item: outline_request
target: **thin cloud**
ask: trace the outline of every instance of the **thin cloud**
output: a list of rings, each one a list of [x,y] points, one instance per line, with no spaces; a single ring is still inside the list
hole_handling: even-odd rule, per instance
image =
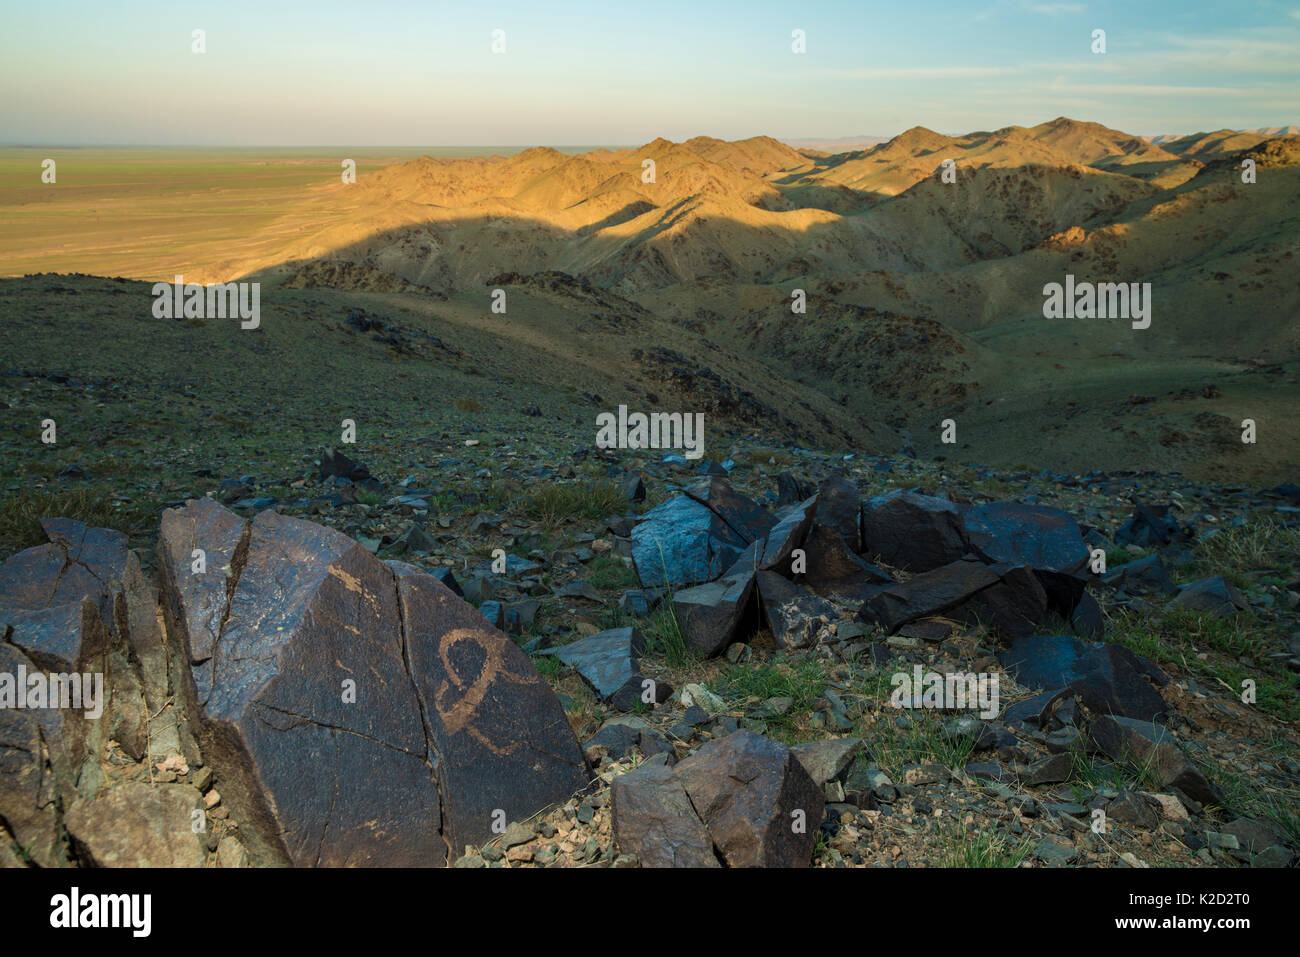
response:
[[[1082,4],[1068,3],[1026,3],[1021,4],[1023,10],[1041,15],[1056,16],[1081,13],[1086,10],[1086,6]]]
[[[833,71],[831,75],[842,78],[855,79],[943,79],[1000,76],[1016,74],[1022,72],[1019,68],[1005,67],[968,67],[944,66],[940,67],[889,67],[867,68],[843,71]]]

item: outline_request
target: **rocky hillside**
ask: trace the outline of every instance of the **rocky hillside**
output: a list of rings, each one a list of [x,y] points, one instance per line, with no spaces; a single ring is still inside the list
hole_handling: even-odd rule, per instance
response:
[[[5,709],[0,859],[13,866],[441,865],[482,866],[1286,866],[1294,860],[1300,613],[1296,488],[1226,489],[1163,475],[1020,473],[733,443],[726,458],[691,467],[679,454],[629,456],[581,445],[564,452],[470,438],[397,448],[381,467],[329,449],[306,469],[266,459],[253,475],[196,470],[165,511],[140,510],[125,535],[126,502],[98,505],[73,473],[6,499],[0,613],[6,673],[103,674],[102,710]],[[942,693],[960,675],[970,700]]]

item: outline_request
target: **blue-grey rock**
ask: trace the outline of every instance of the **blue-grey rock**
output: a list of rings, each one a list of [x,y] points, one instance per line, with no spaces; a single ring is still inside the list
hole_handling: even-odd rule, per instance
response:
[[[1150,721],[1163,719],[1168,708],[1159,693],[1145,678],[1161,685],[1168,683],[1167,676],[1153,664],[1120,645],[1084,642],[1072,636],[1035,635],[1018,639],[1009,650],[999,655],[999,660],[1019,684],[1028,687],[1071,690],[1093,711],[1100,714],[1113,714]]]
[[[1190,536],[1170,514],[1169,505],[1148,505],[1139,503],[1135,507],[1134,514],[1116,531],[1115,540],[1120,545],[1135,545],[1152,548],[1162,546],[1175,541],[1187,540]]]
[[[649,511],[632,531],[632,559],[642,586],[648,588],[663,586],[682,588],[710,581],[720,576],[740,556],[748,542],[708,507],[687,496],[677,496]]]
[[[646,646],[640,631],[633,627],[624,627],[601,632],[562,646],[541,650],[540,654],[554,655],[584,678],[602,700],[628,707],[638,699],[642,690],[642,676],[639,669],[639,659]]]
[[[1122,589],[1133,594],[1174,594],[1177,590],[1177,586],[1170,577],[1160,555],[1153,554],[1112,568],[1101,580],[1105,585]]]
[[[802,546],[811,526],[817,506],[817,493],[796,505],[792,506],[769,532],[758,561],[758,569],[777,572],[788,577],[792,574],[792,552]]]
[[[1184,586],[1178,594],[1168,603],[1167,607],[1203,613],[1222,618],[1227,618],[1239,613],[1249,610],[1249,603],[1237,588],[1220,575],[1196,581]]]

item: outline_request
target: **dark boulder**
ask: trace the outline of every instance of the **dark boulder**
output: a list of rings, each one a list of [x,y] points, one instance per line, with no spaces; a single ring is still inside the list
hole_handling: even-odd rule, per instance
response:
[[[974,625],[983,624],[999,637],[1014,638],[1028,634],[1040,625],[1048,609],[1047,596],[1036,575],[1025,566],[987,565],[975,561],[963,560],[915,575],[906,582],[880,586],[865,600],[858,613],[859,620],[880,625],[887,633],[895,633],[904,624],[926,617],[942,616]]]
[[[816,523],[835,531],[853,552],[861,551],[860,509],[861,501],[857,487],[842,475],[835,475],[822,482],[818,489],[818,499]]]
[[[641,866],[652,868],[720,868],[709,832],[697,814],[688,795],[673,769],[662,764],[648,764],[613,779],[611,786],[611,814],[614,839],[621,853],[636,855]]]
[[[1091,738],[1098,748],[1116,761],[1136,767],[1151,775],[1158,788],[1174,788],[1201,804],[1223,804],[1223,798],[1219,791],[1187,757],[1170,731],[1161,725],[1142,720],[1118,716],[1101,716],[1094,720],[1090,728]]]
[[[624,498],[631,502],[641,502],[645,500],[646,490],[642,477],[639,473],[628,473],[621,478],[619,485],[620,492]]]
[[[1116,588],[1121,588],[1132,594],[1158,594],[1169,595],[1177,591],[1177,586],[1170,577],[1160,555],[1151,555],[1115,567],[1102,577],[1102,581],[1105,585]]]
[[[809,867],[824,809],[824,794],[789,748],[780,743],[743,730],[707,742],[694,754],[678,763],[674,770],[721,858],[731,867]]]
[[[803,582],[817,591],[856,596],[867,585],[892,583],[890,576],[882,570],[866,562],[849,546],[838,532],[817,520],[814,523],[803,544],[806,559]]]
[[[816,489],[813,483],[800,479],[787,470],[778,475],[777,479],[778,491],[778,507],[796,504],[812,496]]]
[[[708,508],[723,521],[747,544],[766,536],[776,523],[775,518],[751,499],[733,490],[725,478],[715,475],[700,480],[683,489],[686,495]]]
[[[676,592],[673,596],[673,606],[677,621],[688,648],[701,655],[711,657],[721,653],[734,641],[744,640],[753,625],[753,607],[754,575],[751,571],[728,575],[715,581]]]
[[[790,506],[768,534],[758,561],[758,569],[775,571],[788,577],[792,574],[792,553],[802,546],[811,526],[817,505],[817,496],[815,495],[794,506]]]
[[[585,762],[558,701],[521,650],[436,579],[405,563],[386,564],[337,531],[267,511],[240,527],[199,502],[165,514],[159,547],[169,632],[190,654],[206,640],[211,646],[210,691],[200,710],[203,752],[228,786],[222,795],[242,823],[240,834],[255,861],[296,866],[446,864],[449,849],[489,840],[494,812],[519,820],[572,794],[586,782]],[[191,548],[227,549],[235,542],[229,567],[194,576],[190,562]]]
[[[329,449],[322,453],[319,471],[321,479],[327,479],[333,477],[347,478],[354,482],[359,482],[370,478],[371,474],[368,469],[351,459],[342,452],[336,449]]]
[[[961,509],[950,501],[909,491],[897,490],[864,500],[861,504],[862,554],[871,560],[878,560],[889,566],[917,572],[933,570],[961,559],[967,550],[962,528]]]
[[[998,583],[1000,579],[996,573],[980,562],[958,561],[915,575],[906,582],[885,586],[873,597],[865,602],[858,616],[861,620],[878,623],[886,632],[892,633],[901,625],[914,619],[940,614],[969,600],[981,590]]]
[[[1166,607],[1173,609],[1179,609],[1206,614],[1221,618],[1227,618],[1250,609],[1249,603],[1239,590],[1220,575],[1193,582],[1183,587]]]
[[[1168,707],[1159,693],[1147,679],[1159,685],[1167,684],[1168,677],[1153,664],[1123,646],[1103,643],[1089,644],[1071,636],[1036,635],[1019,639],[1009,649],[998,656],[1004,667],[1023,686],[1050,690],[1069,689],[1090,709],[1099,714],[1112,714],[1150,721],[1164,719]]]
[[[1173,542],[1186,541],[1191,537],[1189,532],[1181,528],[1176,520],[1171,516],[1169,505],[1149,505],[1137,503],[1133,515],[1116,531],[1115,540],[1119,545],[1134,545],[1150,548],[1162,547]]]
[[[1083,593],[1090,551],[1076,522],[1064,511],[1049,507],[1008,502],[999,502],[968,508],[964,517],[965,534],[970,547],[983,561],[992,564],[1022,565],[1032,569],[1041,582],[1055,611],[1068,619]]]
[[[984,562],[1028,566],[1036,571],[1078,576],[1087,568],[1089,551],[1079,526],[1069,514],[1059,509],[1011,502],[997,502],[968,508],[965,513],[965,531],[971,548]]]

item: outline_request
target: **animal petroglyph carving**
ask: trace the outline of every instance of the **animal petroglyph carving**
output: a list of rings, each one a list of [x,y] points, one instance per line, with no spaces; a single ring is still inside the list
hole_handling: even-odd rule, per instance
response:
[[[442,681],[434,697],[434,705],[449,735],[465,730],[496,755],[509,754],[521,746],[518,740],[503,748],[495,744],[475,726],[475,719],[479,708],[492,684],[499,678],[513,684],[529,684],[534,680],[532,676],[516,674],[503,666],[503,645],[489,633],[475,629],[459,628],[446,633],[439,644],[439,655],[449,680]],[[475,645],[484,653],[479,675],[471,681],[466,681],[451,660],[451,651],[457,644],[467,641]]]

